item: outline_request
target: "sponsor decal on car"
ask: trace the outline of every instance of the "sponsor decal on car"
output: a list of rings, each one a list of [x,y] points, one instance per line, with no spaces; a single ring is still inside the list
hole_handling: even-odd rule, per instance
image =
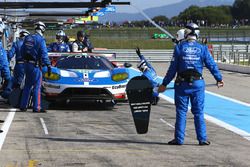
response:
[[[118,89],[125,88],[127,86],[125,85],[116,85],[118,86],[115,85],[111,87],[113,88],[111,89]]]

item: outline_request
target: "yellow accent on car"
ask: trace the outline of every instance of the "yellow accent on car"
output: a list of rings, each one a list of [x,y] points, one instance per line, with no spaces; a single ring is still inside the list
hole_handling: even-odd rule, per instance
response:
[[[44,75],[44,78],[48,80],[59,80],[60,79],[60,75],[56,73],[51,73],[49,76],[47,71]]]
[[[118,82],[124,80],[126,80],[128,77],[128,73],[119,73],[112,75],[112,80]]]

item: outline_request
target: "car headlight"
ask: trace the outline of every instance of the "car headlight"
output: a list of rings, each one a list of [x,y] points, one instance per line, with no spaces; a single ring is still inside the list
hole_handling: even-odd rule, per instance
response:
[[[60,79],[60,75],[56,73],[54,73],[52,72],[49,76],[47,71],[44,75],[44,78],[48,80],[59,80]]]
[[[71,71],[61,70],[60,71],[60,75],[63,77],[74,77],[74,78],[78,77],[76,73]]]
[[[100,71],[102,72],[97,72],[94,74],[94,78],[105,78],[110,77],[110,72],[108,71]]]
[[[119,81],[126,80],[128,77],[128,73],[119,73],[112,75],[112,80],[118,82]]]

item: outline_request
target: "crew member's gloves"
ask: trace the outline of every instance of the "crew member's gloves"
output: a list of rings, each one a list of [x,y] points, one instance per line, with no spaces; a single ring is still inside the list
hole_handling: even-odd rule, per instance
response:
[[[141,55],[139,47],[137,47],[136,50],[137,55]]]
[[[217,81],[217,87],[219,88],[224,86],[224,81],[223,80],[221,81]]]
[[[158,93],[160,93],[164,92],[167,88],[165,85],[160,85],[158,89]]]
[[[48,76],[52,75],[51,74],[51,66],[49,64],[47,67]]]
[[[88,50],[88,48],[86,47],[82,49],[82,52],[87,52]]]

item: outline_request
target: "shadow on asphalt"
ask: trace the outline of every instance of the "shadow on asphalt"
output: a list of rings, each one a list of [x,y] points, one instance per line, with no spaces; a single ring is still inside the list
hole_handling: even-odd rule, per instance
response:
[[[87,110],[99,110],[97,111],[104,110],[115,110],[117,107],[117,105],[113,106],[114,105],[104,104],[97,103],[91,102],[92,103],[82,102],[72,102],[67,104],[65,103],[56,103],[51,104],[47,110],[82,110],[80,111]],[[0,108],[1,108],[0,112],[11,112],[10,109],[15,109],[8,104],[3,102],[0,102]],[[29,110],[32,110],[32,107],[29,107],[27,112],[29,112]],[[15,112],[20,112],[18,108],[17,109],[16,107],[17,111],[12,111]]]
[[[102,110],[112,110],[116,108],[116,105],[112,105],[108,103],[102,104],[104,103],[90,102],[72,102],[68,103],[54,103],[49,106],[49,109],[58,110],[99,110],[97,111]]]
[[[152,142],[144,141],[128,140],[121,140],[105,139],[80,139],[66,138],[48,137],[37,137],[37,139],[44,139],[54,141],[71,142],[78,142],[95,143],[111,143],[115,144],[113,143],[120,144],[142,144],[159,145],[168,145],[167,143],[159,142]]]
[[[67,142],[74,142],[91,143],[104,143],[121,144],[138,144],[155,145],[167,145],[169,144],[166,142],[155,142],[147,141],[129,140],[123,140],[105,139],[80,139],[68,138],[50,137],[36,137],[36,139],[44,139],[52,141]],[[201,147],[197,144],[189,143],[181,145],[184,146],[197,146]],[[168,145],[170,146],[181,146],[179,145]]]

